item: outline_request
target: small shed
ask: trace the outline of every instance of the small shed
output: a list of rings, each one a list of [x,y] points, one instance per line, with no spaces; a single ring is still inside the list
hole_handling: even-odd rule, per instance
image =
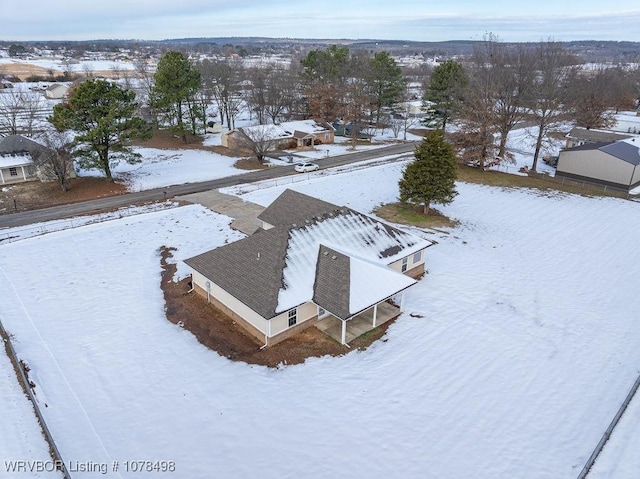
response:
[[[44,90],[44,94],[47,99],[63,99],[67,97],[69,90],[69,86],[62,84],[56,83],[51,85]]]

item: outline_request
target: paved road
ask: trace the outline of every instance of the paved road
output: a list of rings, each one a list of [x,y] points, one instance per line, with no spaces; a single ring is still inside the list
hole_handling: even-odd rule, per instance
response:
[[[270,179],[296,174],[293,165],[251,172],[198,183],[191,183],[96,199],[88,201],[5,215],[0,215],[0,228],[22,226],[34,223],[72,217],[78,215],[91,213],[102,210],[108,210],[138,203],[162,200],[176,196],[183,195]],[[416,143],[411,142],[370,150],[365,150],[353,153],[313,160],[323,168],[332,167],[385,156],[413,152]]]

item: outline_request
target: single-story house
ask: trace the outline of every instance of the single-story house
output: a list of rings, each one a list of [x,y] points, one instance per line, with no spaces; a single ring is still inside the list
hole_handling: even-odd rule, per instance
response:
[[[10,135],[0,139],[0,184],[10,184],[36,180],[45,181],[50,181],[55,179],[47,170],[46,165],[38,166],[36,161],[34,161],[37,154],[44,153],[48,150],[45,146],[21,135]],[[67,176],[75,178],[75,172],[71,166]]]
[[[629,138],[629,139],[608,143],[585,144],[581,146],[560,151],[556,171],[556,177],[578,180],[607,186],[628,191],[640,185],[640,169],[638,165],[640,161],[640,138]]]
[[[395,308],[395,315],[401,313],[405,292],[424,273],[425,251],[433,242],[413,235],[347,207],[342,207],[288,189],[258,216],[264,226],[251,236],[206,252],[184,261],[192,270],[192,286],[195,291],[231,316],[266,345],[272,345],[329,316],[336,322],[341,322],[341,342],[345,344],[350,321],[367,314],[375,327],[380,309]],[[388,303],[394,297],[396,306]]]
[[[331,125],[324,121],[310,119],[297,121],[283,122],[278,124],[258,125],[238,128],[222,134],[221,141],[222,146],[234,149],[242,149],[248,140],[258,142],[270,142],[271,149],[287,149],[322,144],[333,143],[335,131]]]
[[[567,149],[589,144],[595,144],[610,143],[632,137],[633,135],[625,134],[608,130],[590,129],[579,127],[574,127],[565,136]]]
[[[69,86],[62,84],[56,83],[49,86],[44,90],[44,94],[47,99],[62,99],[66,98],[69,92]]]

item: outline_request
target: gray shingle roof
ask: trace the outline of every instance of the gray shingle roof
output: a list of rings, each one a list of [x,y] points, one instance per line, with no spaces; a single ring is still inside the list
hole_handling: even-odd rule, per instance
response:
[[[289,232],[287,227],[280,227],[257,233],[249,237],[209,251],[186,260],[185,263],[209,279],[234,296],[240,301],[265,318],[271,318],[275,316],[275,309],[278,303],[278,293],[282,285],[282,270],[285,265],[285,257]]]
[[[432,242],[417,237],[348,208],[342,208],[287,189],[265,212],[274,228],[260,231],[249,237],[186,260],[185,263],[212,281],[263,317],[269,319],[282,312],[312,300],[338,317],[348,318],[350,309],[350,254],[356,254],[362,258],[379,264],[381,268],[400,258],[430,246]],[[308,212],[311,219],[302,219],[300,211]]]
[[[568,133],[567,137],[574,138],[592,143],[606,143],[628,138],[629,138],[633,135],[627,135],[620,133],[588,129],[580,127],[575,127]]]
[[[46,147],[32,140],[21,135],[10,135],[0,139],[0,155],[17,154],[28,153],[32,154],[41,151],[45,151]]]
[[[303,224],[305,220],[309,221],[311,219],[340,210],[339,206],[315,198],[289,189],[287,189],[266,208],[257,218],[273,226],[282,225]]]
[[[317,304],[339,318],[345,319],[350,316],[350,282],[343,279],[350,277],[350,261],[349,257],[322,244],[319,249],[317,265],[316,266],[315,285],[313,302]]]

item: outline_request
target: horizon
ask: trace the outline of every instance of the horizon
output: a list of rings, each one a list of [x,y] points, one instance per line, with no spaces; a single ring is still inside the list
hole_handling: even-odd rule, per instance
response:
[[[481,4],[468,0],[455,0],[447,3],[432,1],[409,0],[395,4],[379,0],[354,0],[346,4],[336,0],[326,0],[321,9],[309,0],[301,0],[294,5],[282,0],[269,0],[256,4],[243,0],[232,2],[217,0],[186,0],[179,5],[140,0],[135,3],[113,0],[107,4],[86,4],[79,0],[70,0],[52,10],[44,0],[34,0],[23,5],[18,9],[9,8],[8,0],[0,0],[4,19],[2,42],[134,40],[151,42],[193,38],[259,38],[313,40],[365,40],[422,42],[479,41],[490,31],[504,42],[535,42],[551,38],[557,41],[640,41],[640,8],[629,7],[627,2],[612,0],[606,4],[593,0],[585,0],[578,8],[549,0],[541,0],[534,4],[516,5],[505,0],[495,0]]]

